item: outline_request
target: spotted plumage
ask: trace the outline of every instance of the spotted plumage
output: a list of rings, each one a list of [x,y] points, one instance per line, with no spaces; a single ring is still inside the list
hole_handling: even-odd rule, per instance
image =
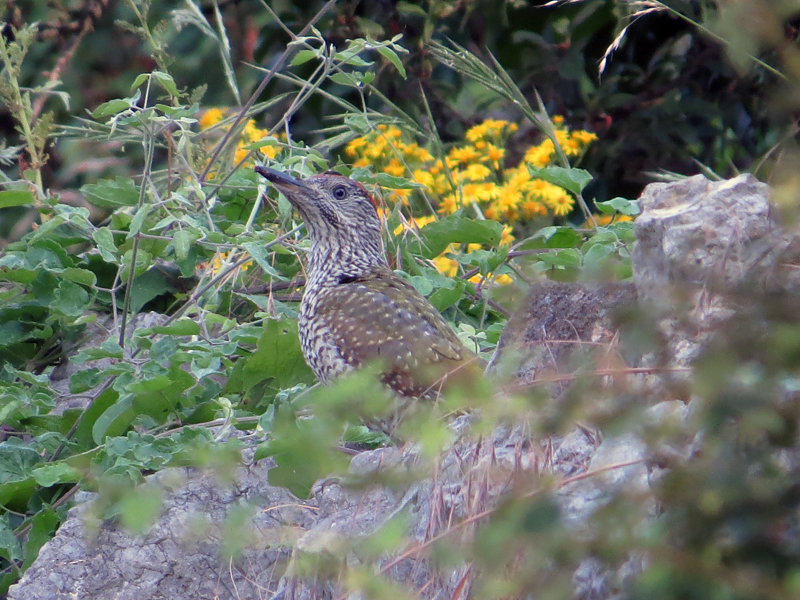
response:
[[[305,222],[311,241],[307,281],[300,309],[299,332],[303,353],[310,367],[323,383],[328,383],[344,372],[375,361],[380,363],[384,383],[400,395],[408,397],[432,396],[455,373],[467,368],[473,371],[483,362],[465,347],[435,308],[411,285],[387,266],[380,238],[380,223],[373,199],[361,184],[335,173],[329,172],[301,180],[271,169],[258,166],[256,171],[270,181],[296,208]]]

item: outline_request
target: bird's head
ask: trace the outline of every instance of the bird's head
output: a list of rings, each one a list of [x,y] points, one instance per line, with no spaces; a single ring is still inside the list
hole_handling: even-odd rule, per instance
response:
[[[327,172],[302,180],[281,172],[262,166],[255,166],[256,172],[272,183],[290,202],[297,210],[304,221],[312,242],[312,252],[320,252],[330,255],[354,252],[364,255],[359,258],[374,262],[384,263],[380,234],[380,223],[374,199],[360,183],[334,172]]]

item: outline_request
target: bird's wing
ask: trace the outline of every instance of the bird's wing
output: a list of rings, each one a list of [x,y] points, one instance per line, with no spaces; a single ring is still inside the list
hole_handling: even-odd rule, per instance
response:
[[[390,272],[392,276],[358,280],[341,284],[329,293],[321,295],[318,307],[318,315],[330,329],[334,341],[345,360],[354,367],[373,361],[383,361],[384,380],[388,385],[404,395],[418,395],[425,392],[443,376],[475,358],[463,345],[443,318],[414,287]]]

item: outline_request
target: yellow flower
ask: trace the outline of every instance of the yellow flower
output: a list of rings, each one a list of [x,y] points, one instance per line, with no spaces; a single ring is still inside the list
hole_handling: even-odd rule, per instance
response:
[[[345,153],[349,156],[356,156],[362,148],[366,147],[367,143],[367,138],[363,136],[354,139],[349,142],[348,143],[345,149]]]
[[[461,203],[459,199],[456,194],[451,193],[446,195],[441,198],[440,202],[439,211],[445,214],[451,214],[462,208]]]
[[[413,177],[416,182],[422,184],[430,190],[432,190],[435,182],[434,177],[430,172],[420,169],[415,169],[413,172]]]
[[[442,274],[452,278],[457,275],[459,263],[455,259],[449,258],[444,255],[441,255],[433,259],[433,263]]]
[[[236,150],[234,154],[234,160],[236,164],[242,161],[246,158],[248,154],[248,150],[245,149],[240,145]]]
[[[540,145],[530,147],[526,152],[523,161],[533,166],[541,168],[548,165],[555,150],[552,141],[548,138],[543,141]]]
[[[547,207],[540,202],[533,200],[526,200],[521,203],[522,212],[525,217],[529,219],[539,216],[547,214]]]
[[[502,235],[499,243],[502,247],[502,245],[511,245],[515,240],[514,236],[512,235],[513,227],[509,225],[505,225],[503,229]]]
[[[583,130],[579,130],[572,133],[572,137],[578,141],[583,144],[587,144],[593,141],[597,140],[597,135]]]
[[[214,257],[211,262],[211,266],[214,274],[218,274],[225,266],[230,266],[226,264],[230,255],[230,252],[218,252]],[[253,261],[247,261],[241,266],[242,270],[248,270],[253,265]]]
[[[564,121],[564,117],[560,115],[553,115],[552,118],[552,122],[557,126],[562,125]]]
[[[469,165],[464,173],[466,178],[471,181],[481,181],[488,177],[492,173],[489,169],[483,165],[479,163],[474,163]]]
[[[400,202],[404,206],[409,206],[409,197],[412,190],[406,189],[393,189],[389,197],[394,203]]]
[[[544,203],[552,210],[555,215],[562,216],[568,214],[573,209],[573,198],[563,189],[551,184],[544,182],[548,187],[541,190],[541,197]]]
[[[511,129],[511,125],[508,121],[500,120],[493,120],[489,119],[484,121],[483,124],[492,134],[496,135],[500,135],[506,127],[510,127],[508,128]]]
[[[397,177],[402,177],[405,173],[405,167],[397,158],[393,158],[389,163],[383,170],[384,172]]]
[[[461,148],[453,148],[449,153],[447,159],[447,164],[451,169],[462,163],[467,163],[475,161],[479,159],[480,155],[474,147],[470,146],[466,146]]]
[[[478,184],[468,184],[465,188],[469,186],[471,187],[471,195],[475,196],[481,201],[488,202],[499,197],[500,193],[500,187],[493,183],[480,183]]]
[[[224,112],[219,108],[211,108],[204,111],[199,119],[199,126],[204,130],[213,126],[220,122],[225,116]]]
[[[513,283],[513,279],[507,274],[503,274],[495,276],[493,273],[489,273],[485,278],[477,274],[469,279],[469,281],[475,284],[494,284],[505,285]]]
[[[494,164],[495,168],[499,168],[499,161],[503,160],[505,156],[505,149],[497,147],[493,144],[488,144],[487,149],[486,156],[488,160]]]
[[[469,129],[465,134],[465,138],[470,141],[474,143],[480,141],[488,135],[488,127],[485,122]]]
[[[260,152],[265,156],[272,160],[275,159],[279,151],[279,147],[272,145],[266,145],[259,148]]]

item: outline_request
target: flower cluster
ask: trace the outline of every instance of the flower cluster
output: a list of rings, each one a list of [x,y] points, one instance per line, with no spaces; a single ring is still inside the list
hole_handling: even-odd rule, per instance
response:
[[[488,120],[468,130],[465,135],[466,143],[453,147],[443,161],[434,159],[430,152],[411,141],[395,126],[380,125],[371,133],[353,140],[346,145],[345,153],[354,160],[353,166],[367,166],[391,175],[408,177],[421,184],[438,200],[438,211],[445,216],[461,208],[473,206],[481,210],[485,217],[510,224],[549,214],[560,216],[568,214],[574,206],[574,199],[562,188],[532,176],[528,167],[544,167],[551,163],[556,151],[553,141],[548,138],[538,145],[528,148],[519,164],[515,167],[505,168],[506,141],[518,128],[516,124],[500,120]],[[557,141],[567,156],[578,156],[596,136],[586,131],[568,131],[563,125],[563,117],[555,116],[553,120]],[[393,198],[407,204],[410,192],[406,190],[393,190]]]
[[[233,162],[238,163],[246,158],[252,144],[263,141],[269,142],[256,148],[268,159],[275,159],[280,149],[278,145],[278,138],[269,135],[268,131],[258,127],[253,119],[248,119],[245,123],[241,134],[238,139]],[[211,108],[203,112],[199,119],[199,127],[204,131],[211,129],[219,124],[230,115],[228,110],[217,108]],[[224,133],[229,129],[229,125],[222,124],[219,129]],[[254,162],[250,160],[243,166],[253,166]]]
[[[549,214],[559,216],[567,215],[573,209],[574,199],[566,190],[531,175],[530,167],[541,168],[550,164],[556,154],[554,143],[548,138],[538,145],[529,147],[517,166],[506,168],[506,141],[519,129],[516,124],[501,120],[487,120],[467,130],[464,143],[454,146],[442,160],[438,160],[394,126],[380,125],[369,134],[354,139],[346,145],[345,154],[352,159],[354,167],[366,167],[398,177],[406,177],[424,186],[428,194],[434,198],[438,213],[445,216],[465,207],[480,211],[484,217],[506,223],[502,243],[512,243],[511,225]],[[570,131],[564,126],[563,117],[555,116],[553,120],[557,140],[566,156],[578,156],[596,136],[584,130]],[[441,255],[435,261],[438,268],[447,275],[455,275],[458,262]],[[388,199],[409,205],[411,190],[392,190]],[[432,220],[433,216],[412,220],[420,227]],[[476,249],[467,247],[466,252]]]

